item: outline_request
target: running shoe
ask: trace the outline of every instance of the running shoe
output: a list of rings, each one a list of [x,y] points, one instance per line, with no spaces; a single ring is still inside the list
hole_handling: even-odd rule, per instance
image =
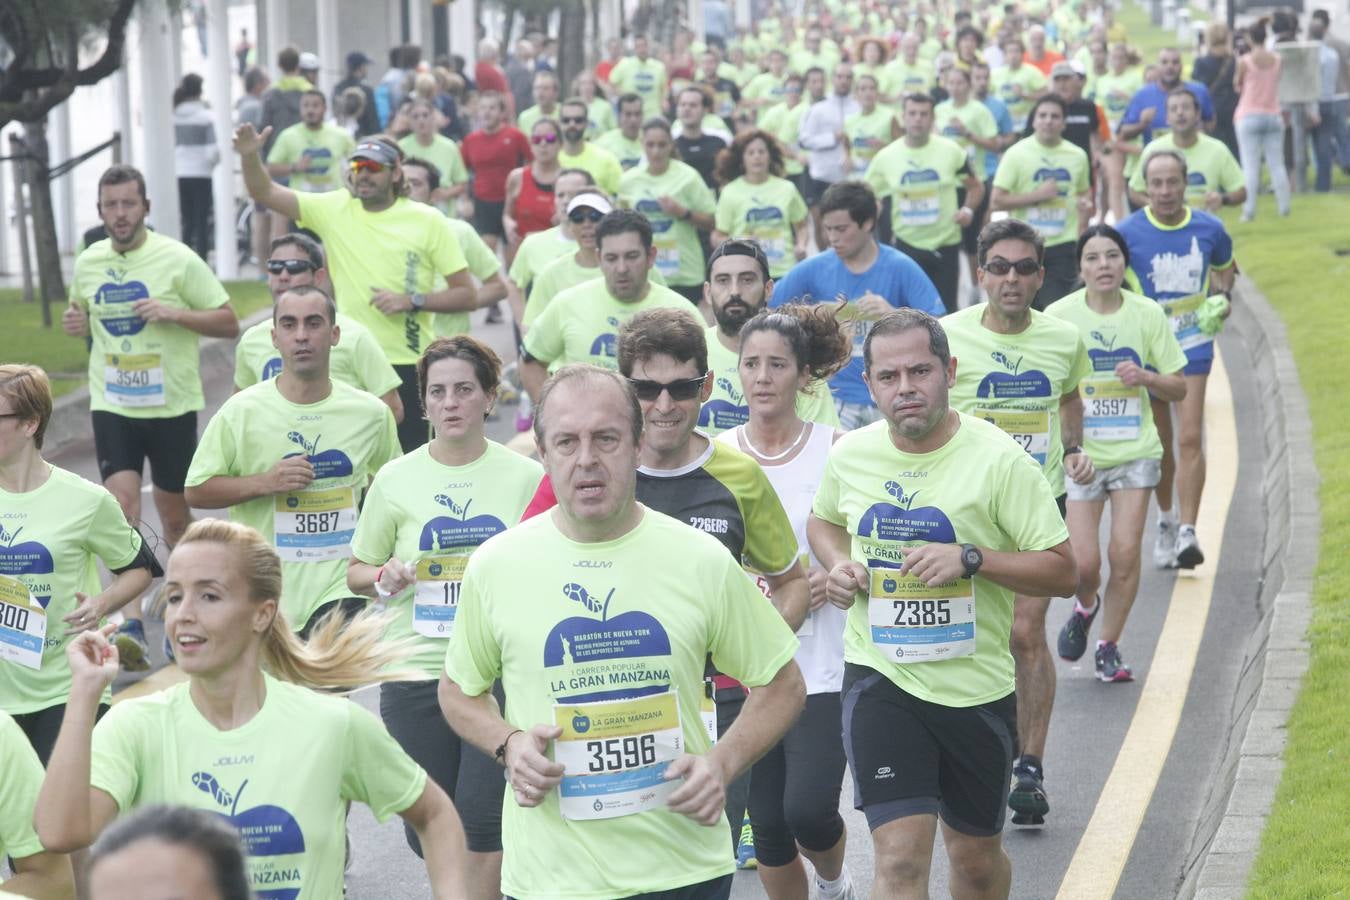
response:
[[[1067,661],[1076,662],[1084,655],[1091,626],[1101,608],[1101,599],[1099,594],[1096,603],[1091,613],[1085,615],[1079,611],[1077,602],[1069,618],[1060,631],[1057,643],[1058,656]]]
[[[815,877],[817,900],[857,900],[858,896],[846,864],[837,880],[828,883],[823,881],[817,873]]]
[[[1167,519],[1158,519],[1158,531],[1154,547],[1154,560],[1156,568],[1165,569],[1172,569],[1177,567],[1177,526],[1174,521]]]
[[[121,669],[130,672],[142,672],[150,669],[149,648],[145,635],[143,623],[139,620],[126,619],[117,629],[113,636],[113,641],[118,651]]]
[[[1013,767],[1011,788],[1008,799],[1008,805],[1013,811],[1012,823],[1016,825],[1042,825],[1049,808],[1048,799],[1044,787],[1044,772],[1038,762],[1032,762],[1030,758],[1019,758]]]
[[[738,847],[736,864],[738,869],[753,869],[757,868],[753,835],[753,830],[747,813],[744,818]]]
[[[1103,642],[1098,647],[1095,654],[1095,667],[1097,680],[1107,683],[1133,681],[1132,669],[1122,660],[1117,644],[1111,642]]]
[[[1204,562],[1204,555],[1200,547],[1193,525],[1181,525],[1178,533],[1176,547],[1176,566],[1185,569],[1192,569]]]

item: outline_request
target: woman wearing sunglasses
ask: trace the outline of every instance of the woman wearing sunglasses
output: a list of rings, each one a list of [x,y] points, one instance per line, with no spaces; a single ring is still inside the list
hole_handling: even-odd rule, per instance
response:
[[[394,741],[377,718],[355,703],[318,691],[395,679],[408,650],[383,641],[387,621],[367,613],[349,622],[332,615],[305,644],[295,637],[277,608],[282,589],[281,562],[274,547],[253,528],[223,519],[204,519],[190,526],[169,558],[165,583],[165,629],[187,681],[157,693],[120,702],[95,726],[97,702],[118,672],[118,652],[108,639],[113,627],[84,632],[65,650],[72,674],[70,698],[33,819],[43,846],[62,853],[89,846],[118,813],[152,804],[174,804],[215,811],[248,838],[250,883],[266,887],[269,896],[292,896],[301,900],[342,897],[345,822],[351,801],[367,803],[378,820],[397,813],[419,831],[435,897],[463,897],[464,839],[458,816],[446,795]]]
[[[782,740],[752,768],[749,807],[761,883],[771,900],[806,896],[809,887],[798,849],[812,862],[821,896],[846,896],[850,879],[844,864],[845,831],[838,809],[845,757],[840,730],[844,627],[847,613],[826,601],[826,572],[808,549],[806,528],[813,498],[825,468],[826,457],[838,434],[831,426],[802,420],[795,409],[802,389],[826,390],[824,380],[850,362],[852,339],[842,331],[831,305],[791,305],[757,314],[742,328],[738,372],[749,409],[749,421],[716,437],[759,461],[792,524],[811,588],[810,613],[797,633],[801,644],[795,656],[806,682],[808,695],[804,712]]]
[[[507,177],[505,207],[503,222],[507,240],[513,254],[520,241],[530,234],[546,230],[554,224],[555,207],[553,191],[555,182],[562,168],[558,158],[561,147],[561,129],[557,119],[543,118],[535,121],[531,127],[530,141],[533,158],[531,162],[512,171]]]
[[[751,130],[741,134],[719,155],[716,175],[723,188],[717,203],[712,243],[715,247],[728,238],[744,238],[758,242],[767,256],[771,278],[777,279],[785,275],[795,262],[806,258],[810,233],[808,209],[795,185],[785,179],[785,162],[782,148],[772,135],[762,130]]]
[[[434,435],[430,443],[381,468],[369,490],[353,542],[347,582],[351,591],[385,601],[394,616],[385,639],[409,643],[416,649],[409,663],[417,678],[381,685],[380,714],[393,737],[454,801],[464,822],[469,851],[467,874],[470,897],[500,897],[502,781],[497,763],[452,732],[439,712],[437,686],[454,625],[461,574],[478,545],[518,522],[542,475],[541,465],[485,438],[484,428],[500,383],[501,361],[491,349],[467,334],[433,341],[417,363],[423,401]],[[414,852],[422,853],[415,830],[407,827],[407,839]]]
[[[1096,464],[1096,477],[1088,484],[1067,483],[1067,523],[1079,573],[1079,588],[1074,608],[1059,635],[1059,655],[1076,661],[1085,651],[1090,627],[1105,601],[1105,616],[1097,643],[1120,657],[1116,649],[1137,593],[1140,576],[1140,548],[1150,496],[1161,475],[1162,445],[1154,423],[1149,395],[1174,403],[1186,395],[1185,356],[1159,303],[1121,288],[1130,255],[1124,237],[1112,227],[1098,224],[1087,229],[1077,243],[1078,262],[1085,288],[1064,297],[1047,310],[1047,314],[1077,326],[1093,362],[1093,373],[1079,385],[1084,404],[1083,448]],[[1102,595],[1099,525],[1108,500],[1112,510],[1108,550],[1110,574]],[[1123,663],[1105,672],[1096,670],[1102,681],[1131,681],[1131,669]]]

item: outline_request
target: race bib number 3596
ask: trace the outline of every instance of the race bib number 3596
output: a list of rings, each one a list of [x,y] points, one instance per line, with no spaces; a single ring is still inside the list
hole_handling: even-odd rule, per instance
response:
[[[660,807],[681,782],[664,780],[665,769],[685,748],[676,693],[672,692],[635,698],[555,706],[555,725],[564,732],[554,742],[554,758],[565,770],[559,789],[561,812],[565,818],[576,820],[604,819],[633,814]]]

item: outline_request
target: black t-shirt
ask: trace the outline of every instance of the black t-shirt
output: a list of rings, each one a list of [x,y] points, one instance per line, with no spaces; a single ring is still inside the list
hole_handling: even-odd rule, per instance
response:
[[[704,133],[693,139],[683,136],[677,137],[674,142],[679,152],[681,160],[696,169],[709,187],[716,189],[714,171],[717,154],[728,145],[723,138]]]
[[[1097,105],[1089,100],[1081,98],[1068,104],[1068,109],[1063,134],[1063,138],[1083,150],[1092,160],[1091,135],[1099,131],[1100,126]],[[1023,133],[1024,138],[1034,134],[1033,122],[1028,121]]]

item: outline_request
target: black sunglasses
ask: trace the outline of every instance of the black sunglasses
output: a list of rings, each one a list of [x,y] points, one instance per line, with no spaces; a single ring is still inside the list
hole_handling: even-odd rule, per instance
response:
[[[560,118],[561,124],[585,124],[587,120],[586,116],[574,117],[565,116]]]
[[[993,275],[1000,276],[1006,275],[1014,269],[1019,276],[1029,276],[1037,274],[1040,270],[1041,266],[1039,262],[1033,258],[1021,258],[1014,262],[1009,261],[1000,257],[996,257],[986,261],[982,268],[987,272]]]
[[[645,402],[656,401],[663,391],[668,391],[673,401],[688,401],[698,396],[706,380],[707,373],[698,376],[666,383],[651,380],[628,378],[629,382],[640,400]]]
[[[290,259],[286,260],[268,259],[265,264],[267,271],[271,274],[278,275],[284,271],[291,275],[296,275],[318,269],[311,261],[299,259]]]
[[[594,223],[599,221],[603,218],[605,214],[596,209],[585,207],[580,207],[568,213],[568,220],[574,224],[580,224],[588,221]]]

